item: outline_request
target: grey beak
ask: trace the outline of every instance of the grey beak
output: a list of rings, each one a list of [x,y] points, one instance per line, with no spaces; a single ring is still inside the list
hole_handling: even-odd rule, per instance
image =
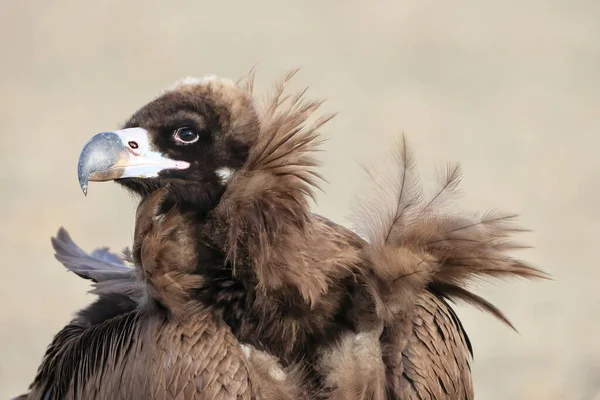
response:
[[[91,180],[109,180],[119,178],[119,170],[112,167],[118,164],[120,160],[129,158],[128,151],[121,139],[115,132],[102,132],[92,137],[83,148],[80,155],[78,163],[78,175],[79,183],[84,195],[87,195],[88,183]]]

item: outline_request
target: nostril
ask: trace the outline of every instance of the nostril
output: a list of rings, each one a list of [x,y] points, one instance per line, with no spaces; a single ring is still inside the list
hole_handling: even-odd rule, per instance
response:
[[[133,149],[136,149],[140,146],[136,143],[138,142],[133,141],[129,141],[128,143],[129,147]]]

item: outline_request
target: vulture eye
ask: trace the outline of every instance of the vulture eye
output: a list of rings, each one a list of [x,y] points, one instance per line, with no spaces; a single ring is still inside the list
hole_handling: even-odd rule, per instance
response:
[[[195,143],[199,139],[199,135],[195,131],[187,127],[183,127],[178,129],[174,133],[174,138],[177,143],[185,145]]]

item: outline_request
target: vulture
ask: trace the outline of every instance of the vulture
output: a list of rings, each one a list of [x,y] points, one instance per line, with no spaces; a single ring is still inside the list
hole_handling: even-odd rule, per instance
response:
[[[385,168],[367,167],[368,182],[362,187],[352,218],[356,227],[353,231],[312,212],[310,206],[323,181],[315,155],[323,141],[319,129],[334,116],[319,114],[321,101],[306,100],[306,90],[288,94],[287,85],[296,71],[289,73],[262,102],[254,97],[254,71],[236,82],[215,76],[182,79],[133,114],[120,130],[95,134],[82,149],[78,165],[79,184],[86,195],[89,181],[114,181],[139,197],[133,245],[120,256],[102,247],[88,254],[76,245],[63,228],[52,240],[58,261],[78,276],[92,281],[97,300],[82,310],[52,339],[25,399],[127,399],[474,399],[471,375],[472,345],[451,303],[464,300],[513,326],[499,309],[468,289],[474,279],[515,277],[547,278],[547,274],[507,254],[523,247],[511,237],[522,230],[515,222],[516,215],[498,212],[460,213],[448,206],[456,195],[461,175],[457,164],[443,169],[436,189],[426,193],[417,175],[414,157],[403,136],[383,160]]]

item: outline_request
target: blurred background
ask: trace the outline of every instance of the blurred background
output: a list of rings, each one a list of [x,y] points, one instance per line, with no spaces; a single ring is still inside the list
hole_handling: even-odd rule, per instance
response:
[[[376,157],[405,131],[426,181],[436,165],[451,161],[461,161],[464,175],[461,209],[472,211],[496,208],[521,213],[521,223],[533,230],[521,238],[534,247],[518,255],[552,274],[555,281],[482,283],[476,290],[502,308],[520,331],[518,335],[487,315],[466,306],[457,308],[475,348],[474,376],[477,399],[600,399],[600,207],[600,3],[594,0],[453,1],[445,2],[426,0],[330,1],[149,1],[1,0],[0,5],[0,219],[0,399],[23,393],[33,378],[47,344],[77,309],[91,301],[87,283],[66,271],[54,260],[49,238],[63,225],[86,250],[105,245],[119,251],[132,241],[135,202],[112,183],[92,184],[87,198],[82,195],[76,177],[77,158],[84,143],[95,133],[117,128],[134,111],[180,77],[210,73],[238,79],[258,62],[256,92],[263,93],[290,68],[303,67],[294,84],[310,86],[309,95],[327,99],[326,110],[340,112],[324,131],[330,137],[323,155],[325,176],[330,182],[316,207],[319,212],[347,225],[348,208],[364,181],[358,161]]]

